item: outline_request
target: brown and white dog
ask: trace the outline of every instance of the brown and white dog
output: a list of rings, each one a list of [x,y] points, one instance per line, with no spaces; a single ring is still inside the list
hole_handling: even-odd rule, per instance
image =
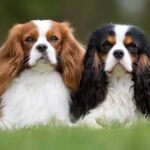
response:
[[[84,49],[81,45],[75,38],[72,33],[72,29],[68,23],[60,23],[50,20],[34,20],[29,22],[22,24],[15,25],[10,31],[7,39],[1,48],[0,53],[0,94],[1,98],[0,121],[0,126],[4,127],[13,128],[29,127],[35,125],[42,124],[46,124],[53,119],[57,122],[66,123],[70,123],[70,112],[69,114],[71,100],[70,95],[70,91],[76,90],[78,86],[83,67],[82,61],[84,54]]]

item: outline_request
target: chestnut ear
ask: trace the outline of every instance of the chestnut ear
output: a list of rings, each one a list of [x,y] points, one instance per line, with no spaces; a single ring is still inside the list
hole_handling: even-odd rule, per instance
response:
[[[72,95],[72,99],[71,112],[75,118],[79,118],[81,115],[85,115],[91,109],[95,107],[102,102],[105,98],[107,91],[107,83],[108,85],[107,79],[106,72],[105,74],[104,68],[101,62],[100,57],[96,48],[96,45],[94,37],[92,36],[89,42],[86,54],[85,53],[84,65],[84,69],[80,84],[79,90],[74,94]]]
[[[10,31],[8,35],[7,39],[0,49],[0,95],[2,95],[5,91],[12,79],[17,76],[17,74],[19,71],[23,58],[23,52],[21,42],[20,40],[21,28],[23,26],[19,25],[15,25]]]
[[[80,80],[83,69],[83,59],[85,51],[83,47],[75,38],[73,34],[73,28],[70,27],[69,23],[64,22],[66,23],[61,23],[61,29],[63,41],[62,42],[62,47],[61,51],[59,55],[60,61],[59,59],[60,63],[61,61],[60,66],[62,74],[62,75],[67,86],[72,90],[77,90],[77,89],[79,85]]]

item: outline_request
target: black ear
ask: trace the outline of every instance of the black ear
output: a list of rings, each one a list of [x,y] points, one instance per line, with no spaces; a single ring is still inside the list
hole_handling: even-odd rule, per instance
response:
[[[149,62],[150,58],[145,54],[141,54],[139,60],[139,61],[133,73],[134,89],[134,99],[137,107],[139,111],[146,115],[150,115],[150,64]]]
[[[95,107],[104,100],[107,92],[107,77],[104,71],[104,68],[102,63],[98,54],[97,45],[96,47],[97,38],[93,35],[90,40],[88,46],[84,61],[84,69],[81,80],[79,90],[75,93],[72,96],[72,100],[73,102],[71,106],[71,112],[75,118],[79,118],[81,115],[85,115],[91,109]]]
[[[137,43],[138,47],[138,56],[137,60],[133,63],[133,80],[134,84],[133,85],[134,93],[133,98],[137,107],[140,112],[146,115],[149,115],[150,113],[150,44],[146,34],[142,30],[138,28],[133,26],[130,31],[133,37]]]

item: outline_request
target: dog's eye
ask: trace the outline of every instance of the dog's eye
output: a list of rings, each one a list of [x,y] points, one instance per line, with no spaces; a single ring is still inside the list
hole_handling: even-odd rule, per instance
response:
[[[48,39],[49,41],[50,42],[55,42],[59,40],[57,36],[52,36]]]
[[[24,40],[28,43],[32,43],[31,44],[35,42],[35,39],[32,37],[30,36],[28,37]]]
[[[106,51],[111,49],[113,45],[110,43],[106,41],[106,42],[101,45],[102,50]]]
[[[133,43],[131,43],[127,45],[126,46],[127,49],[131,52],[136,52],[138,49],[136,44],[132,42]]]

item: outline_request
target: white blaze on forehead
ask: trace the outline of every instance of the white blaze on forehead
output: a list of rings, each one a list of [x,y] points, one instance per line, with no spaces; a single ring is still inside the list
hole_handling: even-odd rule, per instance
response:
[[[36,26],[39,34],[39,36],[45,36],[48,31],[49,31],[52,26],[52,21],[50,20],[33,20],[33,22]]]
[[[120,42],[124,43],[123,42],[125,38],[125,36],[130,27],[129,25],[115,25],[114,31],[116,36],[116,43]]]
[[[33,47],[31,50],[29,64],[31,65],[35,65],[38,59],[40,59],[42,56],[42,54],[38,51],[36,47],[40,44],[44,44],[48,47],[46,51],[47,53],[47,55],[49,59],[52,64],[56,64],[57,62],[56,55],[56,51],[54,47],[48,42],[46,34],[47,34],[49,30],[51,30],[53,25],[53,21],[49,20],[34,20],[32,21],[35,26],[36,26],[38,34],[38,38]]]
[[[113,52],[116,50],[122,50],[124,52],[124,56],[123,57],[120,61],[120,62],[124,67],[127,71],[131,72],[132,70],[132,63],[130,55],[127,49],[124,44],[124,41],[126,34],[130,28],[132,26],[126,25],[115,25],[114,28],[115,35],[116,41],[115,45],[114,45],[110,51],[106,60],[105,71],[112,71],[112,70],[115,66],[117,62],[117,61],[113,55]]]

